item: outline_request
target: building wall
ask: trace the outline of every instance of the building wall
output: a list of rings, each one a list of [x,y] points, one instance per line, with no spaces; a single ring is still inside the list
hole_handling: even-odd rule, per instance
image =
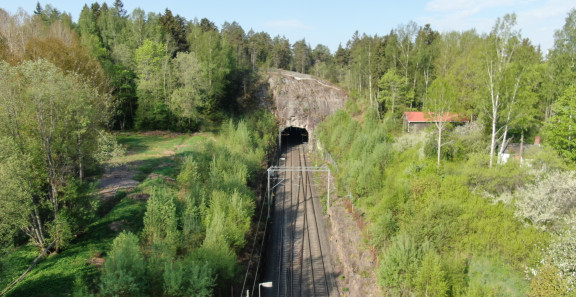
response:
[[[417,122],[415,123],[410,123],[408,124],[409,128],[408,127],[408,132],[418,132],[423,130],[426,129],[432,125],[434,124],[432,123],[427,123]]]

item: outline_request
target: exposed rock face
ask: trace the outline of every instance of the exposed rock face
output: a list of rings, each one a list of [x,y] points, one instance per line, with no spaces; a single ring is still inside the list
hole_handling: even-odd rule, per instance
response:
[[[271,94],[274,105],[272,108],[275,115],[279,122],[280,131],[292,126],[306,129],[312,139],[317,125],[329,115],[344,107],[348,94],[344,91],[323,80],[317,79],[309,75],[293,72],[281,70],[268,71],[269,96]]]

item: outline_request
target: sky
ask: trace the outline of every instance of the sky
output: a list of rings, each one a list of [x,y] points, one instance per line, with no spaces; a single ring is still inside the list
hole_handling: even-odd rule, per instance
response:
[[[344,47],[356,31],[361,34],[385,36],[400,25],[413,21],[420,26],[430,24],[433,29],[440,32],[463,31],[474,28],[480,33],[489,33],[497,18],[509,13],[517,13],[518,28],[524,38],[529,38],[534,45],[540,45],[545,55],[553,46],[555,30],[561,29],[570,10],[576,7],[576,1],[572,0],[379,0],[294,0],[288,1],[266,0],[249,1],[235,0],[188,0],[184,1],[168,0],[123,0],[124,8],[129,12],[138,7],[148,12],[164,12],[165,8],[189,20],[207,18],[221,28],[223,23],[236,21],[247,32],[251,29],[257,32],[265,31],[272,37],[279,35],[288,38],[291,43],[304,39],[313,48],[319,44],[327,45],[333,53],[340,44]],[[75,23],[85,3],[94,3],[74,0],[39,1],[42,6],[49,4],[61,11],[70,13]],[[0,7],[14,14],[20,7],[30,14],[34,11],[38,0],[1,0]],[[113,4],[114,0],[108,0],[107,4]]]

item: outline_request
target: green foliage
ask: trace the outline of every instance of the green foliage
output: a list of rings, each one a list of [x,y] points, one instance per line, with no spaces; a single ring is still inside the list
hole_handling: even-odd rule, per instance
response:
[[[560,275],[560,271],[555,266],[548,264],[544,264],[540,269],[537,275],[532,279],[531,284],[531,289],[529,293],[529,297],[560,297],[569,296],[567,284],[565,279]]]
[[[138,109],[136,115],[136,129],[167,129],[169,126],[169,113],[166,101],[169,93],[172,87],[169,58],[164,45],[150,40],[145,40],[141,47],[135,51],[136,73],[139,76],[137,88],[138,102]]]
[[[191,257],[200,263],[208,263],[209,268],[213,271],[214,275],[217,275],[217,282],[220,286],[229,284],[230,282],[234,280],[238,273],[240,272],[235,253],[227,247],[223,245],[214,245],[205,243],[203,246],[194,251],[191,255]]]
[[[28,155],[24,155],[19,152],[15,144],[8,138],[2,138],[0,141],[0,179],[5,183],[0,189],[0,245],[3,247],[13,246],[13,240],[18,231],[27,227],[30,223],[28,217],[33,211],[31,198],[34,190],[30,185],[29,181],[34,181],[35,177],[31,169],[31,159]]]
[[[426,134],[404,134],[396,137],[392,143],[388,122],[378,122],[367,112],[361,122],[344,111],[340,111],[327,119],[318,129],[318,137],[337,165],[337,183],[341,196],[352,194],[350,199],[364,215],[363,219],[369,227],[370,243],[380,250],[378,282],[390,296],[402,296],[434,294],[440,296],[521,296],[528,291],[528,284],[522,276],[527,267],[536,267],[542,258],[543,250],[551,235],[518,219],[509,204],[496,203],[478,193],[489,193],[495,195],[529,185],[535,176],[526,168],[511,162],[488,170],[488,159],[484,152],[486,141],[477,125],[455,129],[448,141],[463,148],[446,147],[459,156],[448,160],[438,167],[433,157],[423,153],[429,141]],[[373,143],[388,147],[386,153],[375,159],[369,159],[376,147]],[[361,175],[371,171],[377,178]],[[363,187],[363,180],[370,180],[371,185]]]
[[[386,209],[384,212],[379,214],[371,229],[372,239],[371,243],[377,248],[382,249],[387,242],[398,230],[398,225],[393,213],[390,209]]]
[[[182,296],[193,296],[206,297],[213,296],[212,290],[215,285],[215,278],[209,265],[207,262],[202,263],[191,259],[186,259],[182,261],[172,262],[167,262],[164,271],[164,296],[169,296],[173,297]]]
[[[55,247],[56,251],[66,247],[74,237],[73,231],[70,220],[63,212],[62,212],[57,215],[55,219],[48,224],[47,225],[49,235],[51,240],[55,242]]]
[[[100,95],[97,89],[86,83],[82,77],[73,73],[65,73],[46,60],[26,61],[13,67],[4,62],[0,63],[0,71],[5,79],[0,84],[1,93],[0,100],[0,135],[10,147],[1,154],[0,161],[7,162],[6,166],[15,166],[13,158],[17,158],[21,166],[13,167],[9,177],[20,188],[13,199],[21,199],[22,206],[27,206],[27,210],[20,209],[22,217],[18,220],[10,219],[39,246],[45,246],[45,232],[51,229],[52,235],[58,234],[58,238],[68,237],[74,228],[65,227],[64,221],[55,222],[50,228],[42,228],[45,224],[58,219],[59,212],[66,210],[75,221],[66,223],[77,224],[86,224],[87,211],[92,208],[85,198],[82,188],[86,173],[92,170],[104,161],[104,147],[100,146],[99,138],[110,114],[108,108],[109,98]]]
[[[153,246],[160,246],[165,247],[163,250],[164,256],[171,257],[175,256],[180,239],[179,229],[177,229],[178,221],[176,210],[175,197],[166,188],[155,188],[147,204],[147,210],[144,217],[144,226],[143,234],[147,243]]]
[[[549,58],[551,69],[551,73],[554,78],[554,87],[550,88],[548,91],[552,93],[552,98],[557,97],[565,91],[568,87],[572,85],[576,77],[576,72],[573,67],[567,67],[576,57],[575,44],[576,46],[576,9],[572,8],[567,14],[564,24],[561,29],[557,30],[554,35],[554,47],[549,54]]]
[[[226,90],[230,83],[230,75],[234,65],[229,47],[223,43],[222,38],[217,30],[203,30],[201,24],[194,24],[191,29],[191,34],[188,35],[188,42],[192,45],[190,50],[197,58],[200,65],[198,76],[200,77],[204,91],[202,98],[198,103],[200,111],[205,115],[210,117],[214,115],[217,110],[222,107],[224,103],[232,104],[232,102],[225,102]]]
[[[407,89],[406,80],[401,76],[396,73],[395,68],[392,68],[380,79],[379,84],[380,92],[379,101],[384,104],[383,110],[389,111],[394,115],[395,107],[398,105],[402,106],[407,99]]]
[[[338,112],[332,117],[331,117],[318,128],[318,135],[326,147],[334,157],[341,158],[342,162],[342,170],[338,171],[339,178],[344,186],[354,195],[364,195],[379,188],[381,184],[381,178],[387,165],[392,159],[392,146],[390,143],[390,137],[385,126],[372,116],[367,116],[365,125],[361,126],[345,112]]]
[[[424,257],[416,278],[415,282],[416,296],[434,296],[438,297],[443,296],[448,296],[448,283],[446,282],[445,273],[442,268],[441,260],[438,254],[433,251],[429,251]]]
[[[221,245],[230,247],[233,249],[238,249],[244,246],[246,242],[244,237],[248,233],[253,212],[255,206],[250,197],[243,197],[237,192],[232,193],[230,197],[226,192],[214,191],[211,198],[210,207],[206,215],[206,237],[204,243],[210,246],[216,246]]]
[[[505,264],[493,258],[479,257],[471,260],[469,276],[470,278],[467,296],[525,296],[529,289],[529,284],[523,278],[523,274],[513,270]]]
[[[552,107],[553,116],[548,119],[543,129],[546,136],[547,143],[559,153],[563,157],[572,161],[576,161],[576,135],[572,128],[576,123],[576,117],[572,116],[576,113],[576,85],[568,88],[554,104]]]
[[[495,195],[506,192],[509,192],[522,185],[531,181],[532,177],[528,168],[516,162],[508,162],[502,165],[497,165],[493,168],[494,170],[487,169],[489,161],[485,154],[470,154],[467,162],[465,163],[467,166],[461,169],[462,173],[468,176],[468,182],[471,187]]]
[[[172,94],[169,100],[169,106],[171,111],[180,118],[180,125],[186,130],[194,130],[199,122],[199,113],[198,109],[200,105],[205,99],[207,90],[205,88],[207,83],[201,75],[201,65],[194,53],[185,53],[179,52],[173,61],[174,66],[178,73],[178,86]]]
[[[379,284],[387,289],[393,296],[410,296],[412,293],[412,288],[416,279],[422,256],[428,252],[428,246],[420,246],[408,235],[404,234],[400,234],[393,238],[390,245],[385,251],[383,255],[378,273]]]
[[[101,279],[100,291],[103,296],[144,296],[146,289],[146,266],[144,258],[140,250],[137,236],[128,232],[122,232],[114,241],[108,258],[104,267]]]

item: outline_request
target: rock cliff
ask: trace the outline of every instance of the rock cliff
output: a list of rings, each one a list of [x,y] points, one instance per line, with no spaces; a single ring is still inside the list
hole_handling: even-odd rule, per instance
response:
[[[314,131],[317,125],[329,115],[344,107],[348,94],[344,91],[332,85],[328,82],[312,77],[313,76],[282,70],[270,70],[268,73],[268,94],[271,95],[273,103],[272,110],[278,120],[280,131],[292,126],[306,129],[312,140],[314,137]]]

